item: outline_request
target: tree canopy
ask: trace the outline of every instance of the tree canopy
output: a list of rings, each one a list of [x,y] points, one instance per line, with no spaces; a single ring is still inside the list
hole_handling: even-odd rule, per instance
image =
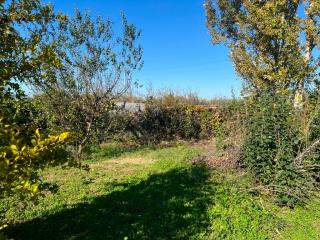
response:
[[[231,56],[238,74],[245,82],[249,88],[257,91],[272,87],[279,89],[284,89],[301,90],[315,84],[318,80],[317,72],[319,65],[318,51],[320,46],[320,2],[315,0],[242,0],[219,0],[215,1],[207,0],[205,5],[207,20],[207,26],[212,36],[213,44],[224,43],[230,48]]]
[[[42,82],[47,80],[48,71],[52,65],[58,65],[59,63],[54,50],[54,43],[51,32],[52,25],[57,20],[64,17],[59,14],[55,14],[51,5],[44,4],[37,0],[33,1],[19,0],[6,1],[2,0],[0,3],[0,40],[1,44],[0,53],[0,95],[2,100],[7,96],[14,94],[17,96],[23,94],[20,84],[28,82],[36,83],[40,81]]]

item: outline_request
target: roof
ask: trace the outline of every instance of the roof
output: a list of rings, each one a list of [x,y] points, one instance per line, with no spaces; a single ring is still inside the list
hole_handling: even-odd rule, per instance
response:
[[[116,102],[115,105],[120,108],[130,111],[144,111],[145,109],[145,104],[143,103],[127,102]]]

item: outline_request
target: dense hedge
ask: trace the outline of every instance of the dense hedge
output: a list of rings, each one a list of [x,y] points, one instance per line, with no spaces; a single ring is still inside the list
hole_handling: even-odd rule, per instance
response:
[[[214,107],[180,104],[169,106],[160,104],[148,103],[143,111],[134,111],[136,112],[121,109],[110,114],[104,118],[104,125],[108,127],[98,133],[100,141],[105,141],[105,138],[110,138],[130,139],[144,145],[157,144],[162,141],[181,140],[194,140],[207,139],[214,136],[217,130],[231,115],[231,109],[228,105]]]

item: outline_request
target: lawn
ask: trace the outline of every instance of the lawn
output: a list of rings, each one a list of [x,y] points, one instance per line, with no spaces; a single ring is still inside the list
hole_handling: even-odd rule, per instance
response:
[[[46,191],[39,198],[36,204],[24,203],[16,197],[8,198],[1,202],[0,208],[10,226],[4,232],[9,236],[15,239],[167,239],[300,239],[320,239],[320,203],[316,198],[305,208],[287,209],[276,207],[270,199],[248,191],[254,184],[250,176],[242,171],[225,171],[209,169],[203,165],[192,164],[191,159],[202,152],[198,149],[192,148],[186,145],[155,149],[148,148],[136,150],[118,148],[112,145],[95,150],[91,158],[87,162],[90,167],[90,171],[71,168],[69,169],[54,168],[46,170],[43,175],[53,192]]]

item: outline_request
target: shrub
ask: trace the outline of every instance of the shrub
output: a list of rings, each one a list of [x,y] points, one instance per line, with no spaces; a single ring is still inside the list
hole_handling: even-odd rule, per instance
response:
[[[38,184],[40,180],[37,171],[46,167],[59,164],[66,162],[68,158],[64,149],[65,142],[69,135],[68,133],[63,133],[57,136],[50,136],[46,138],[41,137],[38,129],[30,136],[31,140],[29,143],[21,134],[19,127],[13,124],[4,123],[2,119],[0,119],[0,197],[4,194],[9,194],[15,191],[32,193],[32,195],[36,193],[38,188]]]
[[[294,161],[298,154],[303,143],[300,132],[299,117],[297,111],[293,108],[291,100],[286,95],[270,91],[270,92],[259,95],[248,100],[248,113],[246,125],[247,129],[247,136],[242,148],[241,160],[257,177],[260,182],[270,187],[276,194],[278,203],[281,205],[293,206],[298,203],[305,201],[308,196],[309,191],[312,187],[310,175],[307,171],[300,171]]]

